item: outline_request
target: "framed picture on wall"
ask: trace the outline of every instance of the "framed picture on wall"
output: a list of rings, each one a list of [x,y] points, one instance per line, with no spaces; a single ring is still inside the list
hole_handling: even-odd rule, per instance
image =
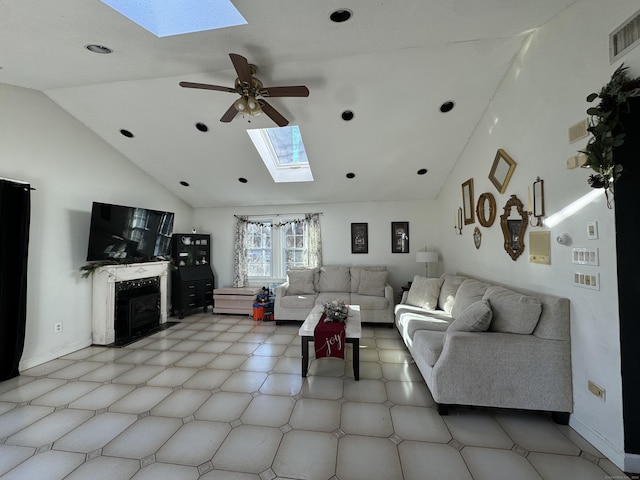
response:
[[[354,254],[364,253],[364,254],[368,253],[368,223],[351,223],[351,253]]]
[[[409,253],[409,222],[391,222],[391,253]]]

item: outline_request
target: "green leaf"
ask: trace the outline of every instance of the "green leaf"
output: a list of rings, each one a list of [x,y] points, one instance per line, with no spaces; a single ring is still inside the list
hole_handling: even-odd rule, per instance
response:
[[[586,101],[590,103],[594,101],[599,96],[598,93],[591,93],[591,94],[587,96]]]
[[[586,112],[588,115],[597,116],[601,116],[601,111],[596,107],[589,107]]]

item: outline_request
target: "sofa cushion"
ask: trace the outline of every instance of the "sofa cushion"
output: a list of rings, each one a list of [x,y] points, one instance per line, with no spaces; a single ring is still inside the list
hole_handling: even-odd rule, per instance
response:
[[[457,291],[459,287],[466,278],[467,277],[451,274],[445,274],[441,277],[443,281],[438,300],[438,307],[448,313],[451,313],[455,300]]]
[[[466,308],[449,326],[447,330],[450,331],[457,331],[474,332],[485,331],[489,328],[492,318],[492,311],[490,306],[488,300],[479,300]]]
[[[317,295],[315,302],[316,305],[330,302],[334,300],[342,301],[346,304],[351,304],[350,295],[348,292],[322,292]]]
[[[504,333],[531,334],[535,328],[539,320],[542,308],[541,302],[538,298],[521,294],[498,286],[490,286],[482,299],[489,300],[493,313],[493,317],[489,330]]]
[[[415,356],[418,357],[430,366],[433,367],[442,353],[446,332],[421,331],[417,331],[413,339],[413,351]]]
[[[351,283],[349,266],[323,266],[320,270],[318,285],[318,292],[350,292]]]
[[[379,271],[387,271],[386,266],[352,266],[350,268],[351,284],[350,293],[357,293],[359,289],[360,280],[361,272],[365,270],[370,271],[378,272]]]
[[[350,301],[347,303],[354,305],[359,305],[361,310],[386,310],[389,306],[389,302],[386,297],[382,297],[369,295],[360,295],[353,292],[350,296]],[[363,317],[361,321],[367,321]]]
[[[281,307],[286,308],[290,308],[294,309],[301,308],[307,308],[311,309],[315,305],[316,293],[308,295],[288,295],[280,297],[279,300]]]
[[[407,296],[407,304],[430,310],[434,310],[436,308],[442,283],[442,278],[429,278],[415,275]]]
[[[455,301],[451,311],[452,317],[455,319],[471,305],[476,302],[482,299],[489,285],[489,284],[473,279],[466,278],[459,287],[455,295]]]
[[[287,289],[287,295],[315,294],[314,275],[313,269],[296,269],[287,271],[289,286]]]
[[[387,271],[381,271],[378,272],[366,270],[362,270],[360,273],[360,279],[357,294],[384,297],[385,287],[387,280]]]

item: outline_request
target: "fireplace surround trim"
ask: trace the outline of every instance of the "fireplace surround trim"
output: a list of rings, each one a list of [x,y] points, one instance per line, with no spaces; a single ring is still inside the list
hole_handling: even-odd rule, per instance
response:
[[[97,269],[93,274],[92,297],[92,340],[94,345],[108,345],[115,342],[115,327],[116,283],[126,281],[152,277],[158,277],[160,282],[160,324],[167,323],[168,309],[167,301],[168,295],[167,281],[169,266],[169,261],[154,262],[104,266]]]

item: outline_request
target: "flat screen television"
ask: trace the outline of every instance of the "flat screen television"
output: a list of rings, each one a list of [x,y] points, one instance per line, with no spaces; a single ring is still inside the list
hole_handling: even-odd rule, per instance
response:
[[[169,255],[171,235],[173,230],[174,213],[104,203],[94,202],[92,208],[87,261],[151,259],[155,257]]]

